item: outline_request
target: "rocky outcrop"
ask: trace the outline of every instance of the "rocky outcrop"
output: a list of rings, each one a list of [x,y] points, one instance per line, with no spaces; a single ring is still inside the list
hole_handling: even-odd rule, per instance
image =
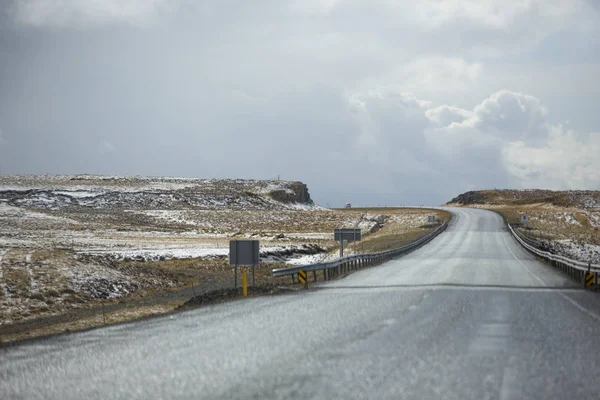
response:
[[[166,210],[197,209],[268,210],[289,208],[294,204],[313,205],[306,185],[302,182],[292,181],[225,179],[195,179],[83,176],[70,177],[58,176],[0,176],[0,200],[12,206],[57,211],[66,209],[133,210],[159,209]]]
[[[294,203],[309,204],[313,204],[308,191],[307,185],[301,182],[290,182],[285,189],[279,189],[270,191],[270,197],[277,201],[284,203]]]
[[[519,206],[533,204],[549,204],[562,207],[575,207],[589,210],[600,209],[600,191],[585,190],[556,191],[541,189],[523,189],[519,190],[513,189],[495,189],[493,190],[471,191],[462,194],[452,199],[449,203],[465,205],[482,204]]]
[[[465,205],[478,204],[483,204],[487,198],[482,192],[478,191],[469,191],[458,196],[452,199],[449,203]]]

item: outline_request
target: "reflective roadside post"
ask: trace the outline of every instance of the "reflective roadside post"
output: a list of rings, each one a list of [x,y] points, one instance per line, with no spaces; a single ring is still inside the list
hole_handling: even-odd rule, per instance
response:
[[[247,286],[247,276],[245,268],[242,272],[242,280],[243,296],[246,297],[247,297],[248,293]]]

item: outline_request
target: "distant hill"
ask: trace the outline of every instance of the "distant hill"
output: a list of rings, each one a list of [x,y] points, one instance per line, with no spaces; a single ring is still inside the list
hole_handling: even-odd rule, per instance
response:
[[[485,205],[496,206],[505,205],[514,206],[540,204],[549,204],[562,207],[572,207],[591,210],[600,209],[600,191],[586,190],[552,191],[553,190],[531,189],[516,190],[510,189],[496,189],[492,190],[470,191],[459,195],[446,204],[471,205]]]
[[[222,179],[203,179],[82,175],[0,175],[0,201],[12,206],[49,210],[104,209],[108,210],[121,209],[133,210],[142,209],[200,209],[265,210],[290,209],[314,206],[305,183],[293,181]]]

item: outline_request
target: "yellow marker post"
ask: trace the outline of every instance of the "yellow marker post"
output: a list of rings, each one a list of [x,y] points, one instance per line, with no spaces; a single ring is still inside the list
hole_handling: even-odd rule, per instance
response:
[[[243,296],[246,297],[247,297],[248,293],[247,286],[247,278],[245,269],[242,273],[242,278]]]
[[[299,270],[298,273],[298,280],[299,282],[304,284],[306,289],[308,289],[307,275],[306,271],[302,270]]]
[[[589,272],[585,274],[585,280],[584,282],[586,287],[589,287],[594,285],[595,278],[595,274],[590,272]]]

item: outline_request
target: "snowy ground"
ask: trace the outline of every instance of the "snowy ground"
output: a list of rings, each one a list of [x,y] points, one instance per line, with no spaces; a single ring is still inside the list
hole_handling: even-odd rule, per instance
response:
[[[585,262],[600,263],[600,211],[594,201],[590,200],[585,202],[586,208],[564,207],[554,206],[550,204],[534,204],[525,206],[481,205],[470,205],[469,207],[497,209],[505,214],[511,222],[520,222],[523,216],[527,216],[528,220],[523,231],[528,236],[543,243],[544,247],[549,248],[556,253],[566,257]]]
[[[0,176],[0,326],[83,307],[95,301],[125,298],[149,290],[166,289],[188,284],[190,279],[206,279],[208,286],[221,275],[231,273],[228,263],[229,241],[235,239],[258,239],[261,244],[262,262],[304,264],[335,258],[333,230],[338,227],[360,227],[364,236],[385,226],[394,226],[396,230],[412,231],[425,224],[429,210],[413,211],[408,216],[397,211],[329,210],[299,199],[309,200],[305,186],[297,182],[155,178],[95,177],[87,176]]]

